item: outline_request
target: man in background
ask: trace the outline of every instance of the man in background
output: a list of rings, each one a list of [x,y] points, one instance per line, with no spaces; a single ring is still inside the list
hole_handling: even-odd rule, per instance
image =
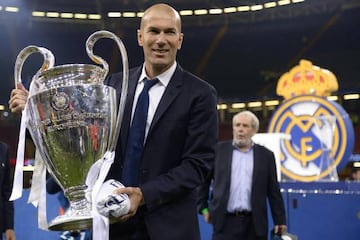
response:
[[[279,235],[286,232],[287,228],[286,223],[284,203],[281,195],[276,173],[275,158],[273,152],[264,147],[253,142],[252,138],[257,132],[259,128],[259,121],[255,114],[249,111],[243,111],[233,116],[233,140],[221,142],[218,145],[213,177],[208,183],[199,189],[200,198],[198,206],[198,210],[203,214],[205,221],[213,224],[213,240],[266,240],[268,235],[267,199],[269,201],[274,225],[274,233]],[[212,188],[212,192],[209,196],[209,186],[212,179],[213,183]],[[210,203],[207,202],[210,195]]]
[[[0,228],[1,232],[0,239],[11,240],[16,240],[14,229],[14,206],[13,202],[9,200],[12,188],[12,182],[10,174],[10,168],[9,147],[6,143],[0,142]]]

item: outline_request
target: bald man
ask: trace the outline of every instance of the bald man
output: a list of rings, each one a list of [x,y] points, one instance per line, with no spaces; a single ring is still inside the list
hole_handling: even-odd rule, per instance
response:
[[[176,61],[177,52],[181,47],[184,35],[181,31],[181,20],[178,12],[168,5],[164,4],[157,4],[147,9],[144,13],[137,36],[139,46],[143,48],[144,56],[144,65],[130,70],[128,94],[124,117],[114,163],[111,168],[108,177],[125,182],[123,170],[127,160],[126,151],[132,118],[139,94],[143,88],[145,78],[157,82],[149,91],[149,106],[143,152],[139,167],[136,171],[138,184],[129,187],[118,189],[117,193],[126,193],[130,196],[131,208],[128,214],[117,219],[119,222],[110,226],[110,239],[115,239],[196,240],[200,239],[198,220],[196,206],[196,195],[194,190],[209,174],[213,164],[218,133],[217,110],[217,94],[215,88],[204,81],[181,68]],[[109,77],[107,84],[116,88],[119,95],[121,90],[122,72]]]
[[[115,157],[107,178],[121,181],[127,187],[115,190],[117,194],[125,193],[129,195],[131,205],[129,213],[116,219],[116,223],[110,225],[110,239],[155,240],[200,240],[196,200],[195,188],[204,182],[211,171],[214,162],[218,131],[217,104],[217,94],[215,88],[196,76],[183,69],[176,61],[177,51],[181,49],[184,35],[181,31],[181,19],[177,11],[167,4],[156,4],[147,9],[144,13],[137,36],[139,46],[143,48],[144,62],[141,66],[129,70],[128,94],[119,138],[117,145]],[[145,83],[153,85],[148,91],[149,101],[145,131],[141,152],[132,150],[130,155],[128,149],[133,146],[132,135],[132,122],[139,96],[144,87]],[[18,112],[23,109],[29,92],[20,85],[12,91],[8,107],[14,112]],[[116,89],[119,101],[122,83],[122,73],[116,73],[109,76],[104,83]],[[140,160],[137,164],[131,157],[140,154]]]

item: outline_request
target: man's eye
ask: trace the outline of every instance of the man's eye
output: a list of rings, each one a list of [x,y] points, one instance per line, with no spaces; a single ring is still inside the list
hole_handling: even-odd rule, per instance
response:
[[[154,29],[151,29],[147,32],[155,34],[159,32],[158,31]]]

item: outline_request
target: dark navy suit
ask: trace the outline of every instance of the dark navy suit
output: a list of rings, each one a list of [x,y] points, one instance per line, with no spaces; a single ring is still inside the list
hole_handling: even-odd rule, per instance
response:
[[[215,151],[218,133],[217,102],[217,92],[212,86],[183,69],[178,65],[160,101],[151,124],[144,147],[144,151],[139,172],[140,187],[145,200],[145,206],[140,208],[135,218],[139,219],[134,226],[143,224],[146,232],[150,239],[161,240],[200,240],[196,202],[197,197],[194,189],[206,179],[212,169],[215,156]],[[133,101],[136,87],[142,68],[130,69],[129,76],[128,94],[120,136],[117,146],[115,160],[110,170],[108,177],[120,180],[131,116]],[[121,91],[122,74],[115,74],[109,78],[107,84],[116,87],[118,99]],[[119,232],[113,231],[132,227],[128,225],[114,224],[110,228],[110,239],[122,239]],[[144,239],[140,237],[134,239]]]

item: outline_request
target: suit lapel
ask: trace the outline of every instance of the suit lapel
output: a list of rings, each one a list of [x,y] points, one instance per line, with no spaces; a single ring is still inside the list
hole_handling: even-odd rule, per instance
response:
[[[154,127],[160,119],[161,117],[166,111],[179,93],[180,93],[183,82],[183,72],[182,68],[178,65],[166,88],[164,93],[160,101],[151,124],[148,134],[149,135]],[[127,98],[124,113],[123,121],[120,135],[121,137],[122,154],[124,157],[125,151],[125,147],[127,142],[127,138],[130,124],[134,98],[137,84],[142,69],[143,68],[139,67],[129,74],[129,80]]]
[[[227,184],[230,184],[230,180],[232,164],[233,152],[232,140],[231,142],[230,140],[226,146],[226,150],[225,148],[223,155],[224,154],[226,160],[225,162],[226,166],[225,167],[227,179]]]
[[[224,175],[222,175],[226,177],[221,181],[225,181],[223,187],[224,185],[224,193],[226,201],[224,201],[224,203],[226,202],[227,204],[230,194],[231,172],[232,164],[232,160],[233,150],[232,141],[228,141],[219,153],[221,157],[220,158],[220,159],[224,159],[224,162],[221,164],[224,164]],[[226,209],[226,206],[223,207]]]
[[[254,143],[253,152],[253,169],[252,184],[252,188],[254,188],[254,184],[256,183],[257,176],[259,171],[259,167],[262,165],[259,163],[260,159],[257,154],[258,154],[257,147],[259,147],[255,144]],[[254,192],[254,190],[251,191]]]
[[[141,67],[140,67],[134,70],[134,72],[129,74],[128,89],[128,90],[125,107],[124,112],[123,120],[121,130],[121,135],[120,133],[121,138],[122,154],[123,157],[125,154],[125,145],[126,147],[128,133],[131,120],[133,101],[137,84],[141,71]]]
[[[167,87],[166,88],[164,93],[160,101],[156,111],[149,130],[148,134],[150,134],[153,128],[158,122],[162,116],[164,114],[176,97],[180,92],[182,88],[181,87],[183,83],[183,71],[179,65],[178,65]]]

